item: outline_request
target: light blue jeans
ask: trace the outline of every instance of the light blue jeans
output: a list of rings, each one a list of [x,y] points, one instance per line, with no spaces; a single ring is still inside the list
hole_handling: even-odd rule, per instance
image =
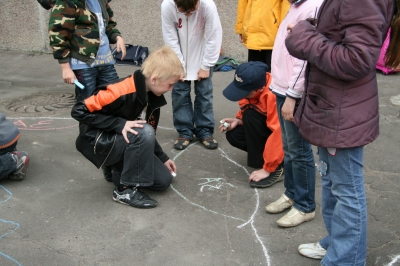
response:
[[[278,114],[281,128],[284,153],[284,173],[285,177],[284,182],[285,190],[284,194],[294,201],[293,207],[303,212],[308,213],[315,211],[316,206],[315,199],[315,181],[316,177],[315,170],[315,163],[311,145],[299,134],[299,128],[292,122],[288,121],[283,118],[281,110],[286,98],[281,96],[276,95],[276,101]],[[298,103],[296,103],[295,113],[297,108]]]
[[[213,135],[215,125],[213,107],[213,100],[212,69],[210,69],[210,76],[206,79],[199,81],[194,81],[194,91],[195,93],[194,108],[191,100],[191,81],[185,81],[183,82],[179,81],[175,84],[171,95],[172,99],[173,119],[174,126],[180,137],[192,140],[194,134],[199,140],[209,137]]]
[[[367,236],[367,216],[366,199],[364,187],[363,168],[363,147],[340,149],[336,149],[336,155],[331,155],[326,148],[318,148],[319,158],[319,162],[318,169],[321,175],[322,195],[322,213],[325,225],[329,235],[319,241],[321,246],[328,250],[327,252],[320,265],[361,266],[366,265]]]
[[[92,95],[95,90],[97,86],[109,83],[119,78],[114,65],[110,64],[110,65],[99,66],[77,70],[73,70],[78,81],[86,87],[83,89],[81,89],[77,86],[75,86],[76,102],[82,101]]]

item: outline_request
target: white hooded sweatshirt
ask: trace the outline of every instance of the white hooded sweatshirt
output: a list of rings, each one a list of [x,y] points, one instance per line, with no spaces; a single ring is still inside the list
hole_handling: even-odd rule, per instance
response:
[[[165,44],[169,45],[175,51],[181,62],[186,73],[185,80],[197,80],[199,69],[208,70],[215,65],[219,57],[222,40],[222,28],[216,6],[213,0],[199,0],[199,6],[197,10],[189,16],[178,12],[175,4],[173,0],[164,0],[161,5],[162,28],[163,36]]]

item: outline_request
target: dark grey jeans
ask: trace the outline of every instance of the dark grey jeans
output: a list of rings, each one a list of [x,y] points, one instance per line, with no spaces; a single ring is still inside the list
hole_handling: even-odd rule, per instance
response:
[[[114,184],[117,186],[121,184],[128,186],[147,187],[145,188],[156,190],[164,190],[168,188],[173,178],[171,174],[167,168],[154,153],[154,148],[156,139],[154,129],[148,124],[144,124],[144,128],[134,128],[134,130],[138,132],[138,135],[128,133],[128,138],[130,143],[127,143],[121,134],[117,135],[116,143],[105,165],[111,166]]]

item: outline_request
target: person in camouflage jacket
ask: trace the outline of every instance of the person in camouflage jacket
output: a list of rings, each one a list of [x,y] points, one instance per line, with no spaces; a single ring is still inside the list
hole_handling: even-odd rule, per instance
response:
[[[52,46],[54,58],[61,63],[69,62],[71,56],[89,64],[93,63],[100,43],[99,34],[99,29],[97,19],[93,14],[87,14],[92,12],[86,6],[86,0],[57,0],[52,2],[56,5],[52,9],[49,21],[49,30],[50,46]],[[105,22],[107,36],[111,44],[117,44],[117,51],[125,50],[123,40],[118,38],[122,34],[115,28],[116,23],[113,19],[113,12],[109,5],[107,0],[98,0],[102,10],[103,18]],[[118,41],[118,39],[122,41],[122,45]]]
[[[85,88],[75,87],[76,102],[82,101],[92,95],[98,85],[110,83],[118,79],[118,75],[114,66],[114,60],[110,49],[109,44],[116,44],[116,50],[122,52],[122,58],[124,58],[126,53],[125,45],[120,33],[116,28],[116,23],[113,19],[113,12],[109,5],[110,0],[46,0],[51,8],[51,12],[49,22],[49,36],[54,58],[59,61],[62,71],[62,77],[65,83],[72,84],[76,81],[80,82]],[[105,179],[111,182],[111,174],[110,169],[105,167],[103,170]]]

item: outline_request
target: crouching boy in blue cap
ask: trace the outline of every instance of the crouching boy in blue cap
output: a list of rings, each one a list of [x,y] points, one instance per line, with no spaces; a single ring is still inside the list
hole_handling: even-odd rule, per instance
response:
[[[281,131],[276,106],[276,96],[268,89],[271,81],[270,74],[267,72],[268,66],[261,62],[254,61],[239,65],[235,73],[234,80],[228,87],[224,89],[223,94],[228,100],[234,101],[238,101],[240,109],[237,113],[235,118],[224,118],[219,128],[221,133],[226,131],[226,138],[231,145],[247,152],[247,163],[249,167],[260,169],[251,173],[249,180],[251,187],[260,188],[268,187],[279,181],[283,181],[283,169],[282,164],[284,156]]]
[[[137,70],[133,75],[104,86],[99,86],[93,95],[77,103],[72,110],[72,116],[80,122],[79,127],[80,133],[76,141],[76,147],[86,158],[99,168],[103,166],[111,166],[113,181],[115,185],[112,198],[117,202],[139,208],[152,208],[157,206],[157,201],[146,195],[140,188],[146,188],[154,190],[164,190],[168,188],[172,180],[172,176],[176,171],[175,163],[165,154],[156,139],[155,133],[159,120],[161,107],[167,104],[163,94],[172,90],[174,84],[185,74],[180,61],[171,48],[166,46],[160,49],[153,51],[143,64],[141,70]]]

